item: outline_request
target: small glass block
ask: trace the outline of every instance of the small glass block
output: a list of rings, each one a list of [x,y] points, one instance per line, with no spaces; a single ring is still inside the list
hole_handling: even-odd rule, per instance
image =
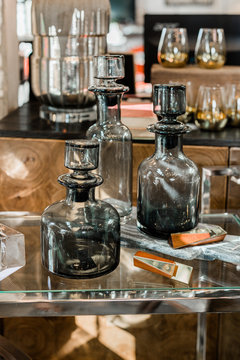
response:
[[[25,242],[24,235],[16,230],[5,225],[1,224],[0,225],[0,266],[0,280],[2,280],[25,265],[26,261],[25,260]]]

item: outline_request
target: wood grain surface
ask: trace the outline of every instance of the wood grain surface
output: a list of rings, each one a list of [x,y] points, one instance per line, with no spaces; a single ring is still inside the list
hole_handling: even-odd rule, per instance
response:
[[[33,360],[132,360],[196,360],[196,336],[197,316],[192,314],[184,315],[174,314],[176,315],[144,315],[105,316],[91,316],[56,318],[35,318],[5,319],[5,335],[20,348],[31,356]],[[218,316],[210,313],[207,317],[208,334],[207,345],[207,360],[217,360],[216,346],[217,342],[217,326]]]
[[[10,210],[33,211],[41,212],[50,204],[65,197],[65,189],[56,181],[59,175],[68,171],[64,166],[64,148],[65,142],[62,140],[48,140],[8,138],[0,138],[0,185],[2,190],[0,200],[0,211]],[[209,166],[220,165],[227,166],[228,160],[228,148],[224,147],[185,146],[184,151],[198,166],[200,170],[204,166]],[[137,191],[137,170],[140,163],[147,157],[153,154],[155,146],[154,144],[143,144],[133,143],[133,204],[136,205]],[[226,184],[226,179],[220,178],[213,180],[212,195],[212,202],[211,206],[213,209],[220,208],[224,208],[225,204]]]
[[[13,138],[0,138],[0,185],[1,189],[0,206],[0,211],[10,210],[29,211],[34,211],[41,212],[49,205],[55,201],[62,199],[65,195],[65,191],[64,187],[58,184],[57,179],[60,174],[67,172],[67,170],[64,166],[64,146],[65,142],[60,140],[45,140]]]
[[[21,351],[12,344],[9,340],[2,336],[0,336],[0,358],[6,360],[31,360],[31,358],[26,354]]]

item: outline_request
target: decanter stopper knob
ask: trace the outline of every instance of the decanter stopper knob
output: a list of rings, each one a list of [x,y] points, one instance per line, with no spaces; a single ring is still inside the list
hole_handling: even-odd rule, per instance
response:
[[[100,56],[94,56],[94,77],[98,79],[121,79],[125,77],[125,59],[123,55],[104,55]]]
[[[176,117],[180,115],[185,113],[186,109],[186,89],[185,85],[180,85],[158,84],[154,85],[153,92],[153,103],[154,113],[159,117]]]
[[[98,167],[99,149],[99,145],[98,141],[93,139],[94,140],[67,140],[65,144],[65,166],[69,169],[83,171],[90,171],[95,169]]]

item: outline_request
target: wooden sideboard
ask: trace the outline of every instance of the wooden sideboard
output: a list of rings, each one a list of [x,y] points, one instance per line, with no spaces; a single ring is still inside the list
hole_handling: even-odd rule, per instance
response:
[[[64,166],[64,150],[65,140],[47,139],[5,138],[0,138],[0,182],[1,188],[0,207],[0,211],[12,210],[41,212],[50,204],[65,197],[65,188],[58,184],[57,179],[59,175],[68,171]],[[184,150],[185,154],[195,162],[201,171],[201,167],[212,166],[228,166],[229,156],[229,147],[193,146],[185,145]],[[147,157],[152,155],[155,147],[153,143],[133,143],[133,204],[136,205],[137,191],[137,170],[140,163]],[[214,180],[212,188],[211,207],[214,209],[225,209],[227,189],[227,181],[226,177],[219,177]],[[237,163],[239,156],[238,148],[230,150],[232,163]],[[231,207],[238,206],[235,195],[231,202]],[[233,189],[232,193],[238,191]]]

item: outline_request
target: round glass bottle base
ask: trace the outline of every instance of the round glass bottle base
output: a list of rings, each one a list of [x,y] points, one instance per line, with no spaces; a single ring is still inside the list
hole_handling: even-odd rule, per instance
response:
[[[96,278],[101,276],[106,275],[110,273],[115,270],[118,266],[119,265],[119,261],[118,261],[110,267],[109,266],[105,269],[100,272],[97,271],[97,272],[90,274],[85,274],[79,273],[81,274],[70,272],[72,273],[66,274],[68,273],[55,272],[51,270],[46,266],[43,264],[46,269],[52,274],[58,276],[60,276],[64,278],[73,279],[85,279]]]
[[[89,121],[93,123],[96,121],[97,117],[96,109],[95,106],[87,108],[80,109],[76,108],[57,108],[52,106],[42,105],[40,108],[39,112],[40,118],[53,122],[58,123],[80,123],[84,121]]]
[[[197,226],[198,222],[196,219],[196,222],[192,223],[187,226],[181,227],[181,226],[177,228],[172,229],[172,231],[165,232],[164,229],[157,229],[150,225],[146,226],[142,225],[137,219],[137,226],[140,231],[146,233],[146,234],[151,236],[156,237],[162,240],[167,240],[170,238],[171,234],[176,233],[182,232],[189,231]]]

